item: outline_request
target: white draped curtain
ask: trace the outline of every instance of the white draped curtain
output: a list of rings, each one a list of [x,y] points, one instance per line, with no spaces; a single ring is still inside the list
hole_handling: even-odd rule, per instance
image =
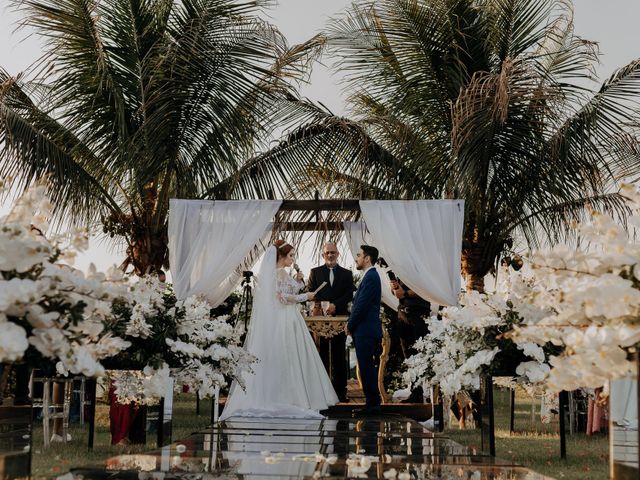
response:
[[[363,220],[370,235],[370,245],[377,247],[397,276],[410,288],[420,296],[437,305],[457,305],[461,286],[461,262],[462,236],[464,224],[464,200],[422,200],[400,201],[373,200],[360,202]]]
[[[247,260],[249,254],[257,248],[265,248],[260,244],[269,238],[273,218],[281,205],[282,200],[245,200],[223,201],[170,199],[170,206],[168,232],[170,269],[176,295],[180,300],[195,294],[203,294],[214,307],[222,303],[239,283],[242,266]]]
[[[371,240],[371,236],[362,221],[355,222],[345,221],[343,224],[349,247],[355,261],[355,259],[361,245],[366,244],[376,244]],[[382,302],[397,312],[399,304],[399,299],[392,293],[386,270],[376,265],[381,281]]]

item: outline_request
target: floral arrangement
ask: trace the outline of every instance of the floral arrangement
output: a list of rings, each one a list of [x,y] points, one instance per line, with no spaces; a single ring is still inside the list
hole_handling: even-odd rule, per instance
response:
[[[544,348],[531,341],[518,342],[503,335],[524,321],[524,317],[533,318],[541,316],[544,312],[524,301],[532,280],[517,272],[505,273],[505,279],[495,293],[466,292],[461,296],[460,307],[447,307],[441,313],[441,319],[434,317],[428,319],[429,334],[416,342],[417,353],[405,361],[407,369],[404,375],[405,382],[410,385],[420,384],[439,385],[443,393],[448,396],[463,390],[477,390],[480,386],[480,378],[482,374],[515,376],[518,382],[529,384],[538,384],[544,381],[550,369],[547,360],[551,350],[548,346]]]
[[[111,380],[114,387],[114,391],[119,403],[124,404],[136,403],[142,405],[154,405],[159,403],[160,399],[166,395],[167,386],[169,385],[171,375],[168,365],[164,364],[158,369],[148,366],[141,370],[109,370],[108,375]]]
[[[258,360],[240,345],[239,335],[227,321],[230,316],[226,315],[212,318],[209,314],[208,305],[203,301],[192,297],[180,303],[179,308],[185,312],[181,315],[177,327],[178,339],[167,339],[167,343],[180,361],[180,368],[176,370],[177,386],[186,385],[198,391],[203,396],[213,396],[217,389],[227,386],[229,380],[236,380],[244,389],[244,382],[242,376],[243,372],[251,372],[251,365]]]
[[[105,368],[123,370],[110,374],[115,381],[117,397],[124,403],[154,403],[164,394],[170,372],[174,375],[178,386],[188,385],[204,395],[211,395],[216,388],[225,386],[232,379],[241,379],[241,373],[250,370],[255,359],[239,346],[239,336],[226,321],[228,316],[211,317],[211,310],[206,301],[192,297],[180,303],[172,291],[154,276],[147,276],[135,281],[114,267],[104,275],[91,266],[87,275],[71,266],[76,255],[88,247],[88,231],[81,230],[48,236],[47,231],[52,207],[45,195],[45,186],[39,185],[24,192],[7,215],[0,219],[0,362],[8,363],[22,361],[44,370],[46,374],[78,374],[93,377],[105,375]],[[222,305],[213,312],[219,314],[230,307]],[[230,298],[231,309],[236,296]]]
[[[516,327],[512,335],[515,341],[527,341],[542,345],[556,345],[562,353],[550,358],[551,369],[545,382],[550,390],[572,390],[582,387],[597,387],[606,385],[608,380],[622,377],[635,371],[634,364],[627,356],[630,351],[637,348],[640,338],[640,244],[630,238],[626,230],[609,215],[592,211],[589,221],[575,226],[581,237],[590,243],[588,251],[573,249],[561,246],[531,255],[530,261],[537,281],[527,297],[532,307],[546,310],[546,315],[528,318],[524,324]],[[625,185],[621,190],[632,213],[629,222],[634,228],[640,226],[640,194],[635,186]]]
[[[242,383],[242,372],[251,371],[251,365],[257,360],[240,346],[240,336],[228,321],[229,315],[212,316],[212,311],[207,301],[194,296],[179,302],[170,286],[160,283],[156,276],[146,276],[130,286],[129,296],[113,303],[114,322],[111,328],[131,343],[131,348],[109,361],[110,368],[120,368],[110,373],[119,403],[155,404],[164,394],[163,386],[171,375],[175,379],[175,389],[180,389],[185,385],[202,396],[211,396],[234,379]]]
[[[571,248],[565,245],[529,254],[530,274],[510,271],[496,293],[465,292],[461,301],[462,307],[444,309],[442,319],[433,318],[429,320],[430,333],[417,343],[418,354],[408,359],[405,380],[409,383],[425,382],[440,385],[445,394],[478,387],[480,373],[498,374],[506,356],[515,367],[515,379],[530,391],[549,392],[606,386],[608,381],[637,373],[629,354],[637,350],[640,343],[640,246],[619,223],[607,214],[591,211],[587,222],[573,225],[581,239],[588,241],[587,249]],[[629,218],[630,226],[640,228],[640,193],[635,186],[624,185],[621,191],[632,214]]]
[[[126,293],[126,289],[115,269],[100,275],[93,269],[86,275],[71,266],[76,253],[86,248],[88,236],[86,231],[81,230],[48,236],[48,219],[51,215],[51,205],[44,194],[45,186],[39,185],[28,189],[15,203],[8,214],[0,218],[0,337],[0,362],[9,363],[23,361],[42,369],[48,374],[80,374],[91,377],[101,376],[104,372],[101,360],[117,354],[128,347],[129,343],[105,328],[111,317],[111,302]],[[0,193],[5,185],[0,181]]]

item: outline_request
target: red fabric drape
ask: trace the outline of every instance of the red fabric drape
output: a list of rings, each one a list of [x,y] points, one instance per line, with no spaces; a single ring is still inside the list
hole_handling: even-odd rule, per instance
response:
[[[599,397],[603,389],[599,388],[595,390],[595,398],[588,398],[588,413],[586,434],[591,435],[595,433],[598,433],[607,428],[607,411],[608,405],[602,402]]]
[[[115,393],[115,388],[112,386],[109,391],[109,396],[110,408],[109,412],[110,422],[111,444],[115,445],[125,439],[130,443],[139,443],[144,444],[146,440],[145,435],[146,412],[144,407],[134,404],[129,404],[125,405],[118,402]]]

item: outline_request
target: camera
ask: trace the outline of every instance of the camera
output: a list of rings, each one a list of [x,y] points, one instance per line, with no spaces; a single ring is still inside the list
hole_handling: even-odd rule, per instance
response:
[[[380,267],[384,268],[388,268],[388,265],[384,258],[380,257],[377,262]],[[392,270],[390,270],[386,272],[390,281],[397,281],[397,278],[395,274]]]
[[[242,272],[243,278],[242,283],[243,285],[248,284],[249,284],[253,275],[253,272],[251,271],[244,271]]]

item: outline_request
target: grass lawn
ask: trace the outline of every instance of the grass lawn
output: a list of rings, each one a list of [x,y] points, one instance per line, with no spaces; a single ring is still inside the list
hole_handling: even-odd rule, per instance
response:
[[[50,478],[66,473],[72,468],[93,464],[99,464],[109,457],[122,454],[143,452],[155,448],[155,436],[151,435],[146,445],[128,446],[110,446],[110,439],[108,413],[109,406],[99,402],[96,407],[96,419],[94,447],[92,451],[87,450],[88,425],[80,426],[75,424],[71,425],[70,432],[73,440],[69,443],[52,443],[48,449],[43,448],[42,422],[34,420],[32,468],[32,478]],[[174,411],[173,432],[172,439],[177,440],[186,437],[197,430],[210,425],[210,412],[211,404],[209,400],[200,401],[201,415],[197,417],[195,395],[187,394],[176,394],[174,398]]]
[[[496,457],[514,461],[542,474],[558,479],[573,480],[595,480],[608,478],[608,437],[602,434],[589,437],[582,433],[567,436],[567,460],[560,460],[560,439],[557,421],[550,424],[542,424],[539,419],[539,401],[535,401],[537,407],[535,421],[531,422],[531,405],[533,401],[530,397],[520,397],[516,398],[515,419],[515,434],[509,434],[509,390],[494,388],[496,439]],[[451,438],[464,445],[479,449],[481,440],[478,430],[460,430],[456,427],[445,431]]]
[[[531,421],[531,398],[520,397],[516,402],[516,434],[509,435],[509,394],[507,390],[495,388],[495,403],[496,441],[497,457],[509,459],[555,479],[578,480],[608,479],[608,438],[604,435],[588,437],[584,434],[568,435],[567,440],[568,459],[564,461],[559,458],[559,438],[557,422],[546,425],[541,423],[537,414],[534,422]],[[49,478],[66,473],[72,468],[103,462],[107,458],[119,454],[143,452],[155,448],[155,438],[150,438],[146,446],[111,446],[108,419],[108,405],[99,403],[96,408],[96,432],[93,452],[87,449],[88,426],[71,425],[72,442],[65,444],[52,444],[49,449],[44,450],[41,422],[34,422],[33,478]],[[210,425],[210,400],[201,401],[201,416],[195,416],[195,395],[179,394],[174,399],[173,440],[187,437],[190,433]],[[480,447],[480,435],[478,430],[460,430],[455,428],[445,431],[450,437],[461,444],[476,448]]]

